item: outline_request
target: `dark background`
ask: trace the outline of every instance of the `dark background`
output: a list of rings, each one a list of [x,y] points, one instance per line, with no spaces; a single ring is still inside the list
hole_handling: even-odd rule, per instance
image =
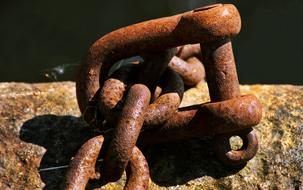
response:
[[[187,0],[163,0],[159,1],[125,0],[106,1],[98,0],[83,1],[73,0],[26,0],[1,0],[0,5],[0,81],[40,82],[62,80],[73,80],[78,64],[90,45],[100,37],[111,31],[124,26],[149,19],[167,16],[186,11],[213,2],[224,2],[222,1]],[[302,62],[303,58],[303,21],[302,0],[258,0],[252,1],[241,0],[237,1],[224,1],[236,4],[242,16],[242,31],[233,41],[239,76],[241,83],[280,83],[303,84],[302,72],[303,68]]]

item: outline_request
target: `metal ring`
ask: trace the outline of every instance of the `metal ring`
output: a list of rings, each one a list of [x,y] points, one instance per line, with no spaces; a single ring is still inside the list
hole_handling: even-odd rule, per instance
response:
[[[245,164],[255,156],[257,152],[258,148],[258,141],[257,136],[254,130],[252,128],[247,130],[231,134],[225,135],[216,136],[214,140],[214,146],[215,152],[219,159],[224,163],[228,165],[235,166],[241,165]],[[239,136],[243,140],[243,144],[240,150],[231,150],[230,144],[229,140],[231,136],[235,136],[235,135]]]

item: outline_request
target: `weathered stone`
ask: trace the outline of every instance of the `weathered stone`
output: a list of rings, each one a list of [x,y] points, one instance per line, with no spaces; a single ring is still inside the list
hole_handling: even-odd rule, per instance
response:
[[[260,147],[257,155],[244,168],[232,169],[221,164],[214,155],[211,138],[195,139],[163,145],[158,145],[144,148],[143,152],[147,157],[151,172],[150,189],[248,189],[302,189],[303,183],[303,87],[288,85],[241,85],[242,94],[256,94],[263,106],[263,118],[260,124],[255,127],[259,138]],[[0,189],[42,189],[45,185],[45,189],[59,189],[66,169],[60,169],[43,172],[43,168],[66,165],[77,150],[88,138],[94,135],[83,121],[79,112],[75,97],[75,84],[70,82],[62,83],[34,84],[12,83],[0,83]],[[206,84],[200,84],[195,88],[191,89],[186,92],[182,106],[208,101],[208,93]],[[125,178],[125,175],[120,181],[106,185],[106,189],[122,189]]]

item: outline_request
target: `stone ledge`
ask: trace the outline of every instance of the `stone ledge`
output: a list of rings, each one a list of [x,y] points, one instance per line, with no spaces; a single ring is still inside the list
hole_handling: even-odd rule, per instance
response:
[[[231,169],[221,164],[214,156],[211,139],[196,139],[164,145],[159,145],[147,148],[143,151],[147,158],[151,172],[150,189],[282,189],[302,189],[303,183],[303,87],[290,85],[241,85],[241,94],[256,94],[263,106],[263,118],[260,124],[255,127],[259,138],[260,148],[257,156],[241,169]],[[81,118],[75,97],[75,85],[71,82],[33,84],[15,83],[0,83],[0,189],[42,189],[45,185],[45,189],[59,189],[65,169],[51,171],[37,172],[42,168],[68,164],[70,159],[81,145],[91,135]],[[200,84],[195,88],[188,90],[184,97],[183,106],[191,104],[204,102],[208,100],[208,93],[206,84]],[[106,185],[107,189],[123,189],[123,178],[119,182]]]

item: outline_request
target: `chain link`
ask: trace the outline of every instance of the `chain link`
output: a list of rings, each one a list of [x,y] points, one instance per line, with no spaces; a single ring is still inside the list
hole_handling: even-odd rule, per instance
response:
[[[106,35],[93,44],[81,66],[77,82],[77,95],[79,106],[84,118],[89,125],[98,130],[99,134],[88,141],[82,146],[70,164],[66,179],[66,189],[85,189],[89,180],[98,180],[106,183],[118,180],[126,168],[127,180],[124,189],[148,189],[149,173],[148,165],[144,156],[138,147],[154,144],[171,142],[195,137],[210,136],[214,138],[214,149],[219,159],[227,165],[236,166],[244,164],[255,156],[258,148],[258,142],[257,137],[252,127],[260,122],[262,111],[261,105],[255,96],[251,95],[241,96],[232,47],[230,37],[237,35],[241,27],[240,15],[235,7],[229,4],[216,4],[178,15],[144,22],[119,29]],[[194,86],[203,80],[207,80],[211,102],[179,109],[185,88]],[[144,61],[137,61],[121,67],[108,76],[110,68],[114,62],[139,54]],[[239,135],[243,140],[243,147],[239,150],[231,150],[229,142],[230,136]],[[96,161],[101,154],[104,159],[100,166],[96,167]],[[103,143],[105,148],[101,149]]]

